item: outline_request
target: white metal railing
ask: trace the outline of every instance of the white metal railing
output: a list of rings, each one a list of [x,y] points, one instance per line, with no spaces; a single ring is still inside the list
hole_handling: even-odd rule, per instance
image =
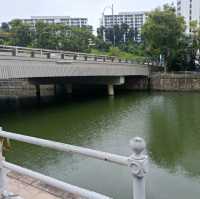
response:
[[[148,157],[146,154],[146,146],[145,142],[142,138],[138,137],[133,138],[130,142],[130,146],[134,152],[131,156],[127,157],[113,154],[85,148],[67,144],[52,141],[13,133],[3,131],[0,126],[0,137],[31,144],[70,153],[74,153],[101,160],[125,166],[127,166],[131,169],[133,180],[133,199],[146,199],[145,186],[145,176],[148,171]],[[86,190],[63,182],[55,179],[22,167],[8,162],[3,158],[2,151],[3,145],[1,142],[0,145],[0,193],[8,198],[9,194],[6,190],[7,186],[6,181],[6,169],[8,169],[19,173],[25,175],[35,178],[44,182],[50,185],[71,193],[76,194],[89,199],[111,199],[111,198],[92,191]]]

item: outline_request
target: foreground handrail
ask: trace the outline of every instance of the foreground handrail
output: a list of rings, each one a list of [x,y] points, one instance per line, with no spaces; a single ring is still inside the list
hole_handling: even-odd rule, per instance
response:
[[[77,146],[75,146],[67,144],[57,142],[43,139],[33,137],[11,133],[4,131],[0,131],[0,137],[8,138],[14,140],[31,144],[39,146],[53,149],[61,151],[70,153],[74,153],[97,159],[114,163],[122,165],[128,166],[128,157],[121,156],[99,151],[94,150]]]
[[[134,189],[133,194],[133,199],[146,199],[145,184],[145,177],[148,170],[148,158],[145,152],[146,146],[145,142],[142,138],[136,137],[130,141],[130,145],[133,151],[132,155],[128,157],[113,154],[86,148],[71,145],[52,141],[13,133],[3,131],[0,126],[0,137],[6,138],[39,146],[53,149],[70,153],[74,153],[101,160],[121,165],[130,167],[132,172]],[[108,199],[108,197],[100,194],[82,189],[76,187],[46,176],[4,161],[3,157],[1,152],[0,154],[1,158],[0,159],[0,193],[5,189],[5,185],[1,182],[5,175],[3,173],[3,168],[7,168],[28,176],[33,177],[53,186],[58,187],[66,191],[77,194],[84,197],[91,199]],[[2,152],[2,143],[0,143],[0,148]]]
[[[8,169],[16,172],[23,175],[26,175],[39,180],[51,186],[55,187],[64,191],[69,192],[76,195],[81,195],[79,196],[85,197],[89,199],[111,199],[111,198],[95,192],[80,188],[63,182],[50,177],[36,172],[30,170],[14,164],[8,163],[10,162],[3,161],[3,166]]]

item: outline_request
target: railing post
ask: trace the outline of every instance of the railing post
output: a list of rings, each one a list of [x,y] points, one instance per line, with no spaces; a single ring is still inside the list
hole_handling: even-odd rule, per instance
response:
[[[31,58],[34,58],[35,56],[35,52],[33,51],[31,51]]]
[[[77,55],[75,53],[73,56],[73,60],[77,60]]]
[[[64,59],[65,56],[64,53],[61,53],[61,59]]]
[[[11,198],[16,199],[14,198],[19,199],[24,199],[20,197],[19,196],[7,191],[8,184],[7,181],[7,173],[8,173],[7,169],[3,167],[3,161],[5,161],[5,159],[3,155],[3,143],[4,139],[2,138],[0,141],[0,198],[9,199],[13,199]],[[3,130],[1,126],[0,129],[1,132]]]
[[[12,56],[17,56],[18,51],[17,48],[13,48],[15,49],[12,49]]]
[[[50,59],[51,57],[51,53],[49,52],[45,55],[47,55],[47,59]]]
[[[129,167],[131,168],[133,179],[133,198],[136,199],[146,199],[145,180],[145,175],[147,174],[148,170],[148,156],[145,154],[146,146],[145,140],[139,137],[136,137],[131,140],[130,141],[130,145],[133,151],[133,155],[129,157]]]
[[[0,140],[0,192],[2,196],[5,196],[7,192],[6,189],[7,185],[6,176],[7,175],[6,170],[3,166],[3,162],[5,159],[3,156],[3,140]],[[2,131],[2,127],[0,127],[0,131]]]

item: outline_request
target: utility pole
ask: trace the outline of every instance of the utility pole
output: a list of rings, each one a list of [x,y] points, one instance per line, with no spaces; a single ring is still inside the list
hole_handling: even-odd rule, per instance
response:
[[[113,31],[113,44],[115,48],[116,39],[115,34],[115,26],[114,28],[115,24],[114,13],[114,6],[112,3],[112,19],[113,25],[112,23]]]
[[[105,17],[104,13],[107,8],[111,9],[112,11],[112,21],[113,35],[113,46],[115,46],[116,40],[116,36],[114,26],[115,26],[114,15],[114,6],[112,3],[112,6],[108,6],[104,8],[102,15],[102,25],[104,28],[105,22]],[[105,43],[106,41],[106,34],[104,29],[103,31],[103,39]]]
[[[106,42],[106,33],[104,27],[105,29],[105,24],[104,19],[105,15],[104,17],[104,12],[103,10],[102,17],[102,21],[103,35],[103,41]],[[105,9],[104,8],[104,10],[105,10]]]

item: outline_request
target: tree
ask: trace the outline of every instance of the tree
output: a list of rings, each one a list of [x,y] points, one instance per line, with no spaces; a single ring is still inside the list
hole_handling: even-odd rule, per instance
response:
[[[165,70],[170,70],[172,66],[172,61],[180,44],[182,36],[183,36],[185,28],[185,23],[183,17],[176,16],[176,10],[173,6],[165,5],[164,4],[163,10],[159,8],[149,13],[148,18],[142,29],[142,36],[144,40],[144,43],[148,52],[153,56],[157,57],[157,59],[161,53],[164,57],[165,61]]]
[[[89,52],[90,50],[89,41],[94,41],[95,39],[93,35],[92,36],[92,32],[87,29],[87,27],[79,28],[71,27],[71,32],[70,36],[66,38],[66,39],[70,45],[65,45],[64,49],[67,50],[79,51],[84,52]]]
[[[200,26],[199,28],[198,23],[195,19],[195,21],[191,21],[190,24],[191,34],[189,35],[191,48],[192,49],[190,54],[191,58],[191,59],[193,62],[194,63],[196,58],[197,52],[200,48]]]
[[[14,33],[15,37],[14,35],[10,40],[10,44],[12,45],[21,46],[29,46],[31,44],[33,37],[32,39],[33,35],[33,30],[31,30],[30,26],[28,24],[24,24],[21,20],[14,20],[9,23],[10,27],[10,32]]]
[[[114,34],[115,36],[115,46],[120,47],[120,45],[125,44],[126,46],[126,44],[131,42],[135,42],[136,36],[137,38],[138,31],[135,29],[131,28],[126,24],[124,23],[120,25],[117,24],[113,26],[115,27],[106,28],[102,26],[101,27],[97,29],[97,34],[99,39],[103,39],[104,38],[104,34],[105,32],[106,42],[113,44],[114,44]]]
[[[4,22],[1,24],[1,30],[4,32],[9,32],[9,24]]]
[[[37,22],[35,28],[34,46],[35,47],[41,48],[54,49],[58,49],[59,47],[59,35],[62,28],[60,25],[54,24],[48,24],[41,22]]]

